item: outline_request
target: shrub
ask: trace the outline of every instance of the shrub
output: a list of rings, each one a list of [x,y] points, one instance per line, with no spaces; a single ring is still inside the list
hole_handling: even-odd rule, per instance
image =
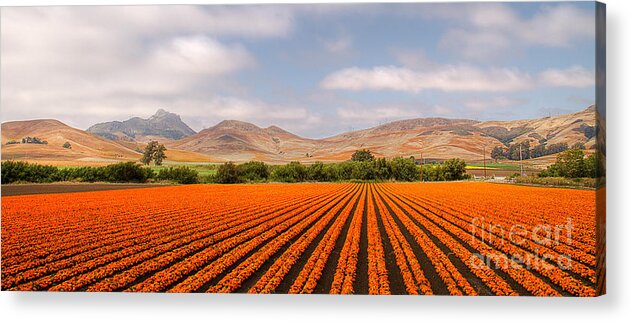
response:
[[[351,179],[362,180],[376,180],[376,172],[372,161],[356,161],[352,162],[353,168],[351,175]]]
[[[361,149],[363,150],[359,150],[355,151],[351,157],[351,161],[370,161],[374,160],[374,156],[373,156],[372,152],[366,149]]]
[[[545,185],[550,186],[573,187],[587,187],[592,188],[596,186],[596,179],[592,178],[575,178],[553,177],[524,176],[519,176],[514,179],[514,183],[523,184]]]
[[[156,178],[159,180],[163,180],[172,181],[181,184],[195,184],[199,182],[198,172],[196,170],[186,167],[168,167],[170,168],[161,169]]]
[[[322,162],[315,162],[314,164],[310,165],[307,169],[307,174],[308,180],[314,181],[318,181],[322,182],[327,181],[331,181],[328,176],[324,165]]]
[[[237,166],[237,170],[239,181],[260,182],[265,181],[269,178],[270,172],[269,167],[265,163],[258,161],[250,161]]]
[[[215,176],[213,180],[218,183],[230,184],[237,183],[240,181],[239,179],[237,166],[232,162],[227,162],[220,166],[219,167]]]
[[[409,158],[397,157],[390,160],[390,167],[393,178],[398,181],[417,181],[419,178],[419,171],[414,161]]]
[[[520,173],[513,173],[511,174],[507,176],[506,175],[506,180],[513,180],[522,176],[521,175]]]
[[[444,172],[444,176],[445,180],[461,180],[467,178],[466,173],[466,164],[463,160],[459,159],[450,159],[441,164]]]
[[[20,182],[18,181],[37,183],[46,183],[62,181],[72,181],[95,182],[99,181],[108,182],[135,182],[140,183],[145,182],[154,176],[153,171],[149,168],[144,168],[140,165],[133,162],[129,162],[113,164],[103,167],[88,167],[66,168],[59,168],[52,166],[33,164],[21,161],[4,161],[2,164],[2,183]]]
[[[327,181],[339,181],[340,179],[339,171],[337,164],[326,164],[328,165],[324,165],[324,170]]]
[[[556,162],[540,173],[539,172],[539,177],[564,177],[568,178],[591,177],[596,175],[597,170],[594,168],[596,160],[595,161],[596,156],[592,159],[586,159],[583,150],[577,149],[572,149],[559,154],[557,157]]]
[[[106,181],[111,182],[134,182],[141,183],[146,181],[154,175],[152,175],[153,171],[150,169],[144,168],[139,164],[132,162],[123,162],[109,165],[103,168]]]
[[[341,162],[343,163],[334,164],[337,169],[338,176],[339,180],[351,180],[352,178],[353,171],[354,167],[354,163],[352,162]]]
[[[32,164],[22,161],[4,161],[1,165],[1,180],[3,184],[17,182],[21,181],[28,182],[41,183],[52,182],[58,170],[57,167],[36,164]]]
[[[294,182],[304,182],[307,178],[307,168],[299,162],[293,161],[286,165],[281,165],[273,167],[271,174],[271,178],[276,181],[283,182],[293,183]]]

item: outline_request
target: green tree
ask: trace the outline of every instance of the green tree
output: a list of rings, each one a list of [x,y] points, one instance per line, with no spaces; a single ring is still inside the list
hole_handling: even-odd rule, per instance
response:
[[[63,148],[70,149],[72,148],[70,143],[69,142],[65,142],[62,146]]]
[[[444,162],[442,165],[445,180],[460,180],[465,178],[466,168],[466,164],[463,160],[454,158],[455,159],[450,159]]]
[[[419,179],[420,172],[415,163],[412,159],[408,158],[398,157],[394,157],[390,162],[390,167],[393,178],[398,181],[415,181]]]
[[[545,144],[540,144],[536,146],[531,150],[531,156],[534,158],[540,157],[546,155],[547,153]]]
[[[315,181],[329,181],[326,174],[325,167],[323,163],[318,161],[308,167],[307,172],[307,174],[308,180]]]
[[[304,165],[297,161],[293,161],[285,165],[281,165],[274,167],[271,173],[272,180],[283,182],[301,182],[307,180],[307,169]]]
[[[381,180],[389,180],[391,177],[391,172],[390,168],[387,163],[387,160],[384,158],[379,158],[374,161],[374,166],[376,174],[376,177]]]
[[[165,169],[161,169],[157,176],[157,179],[162,180],[168,180],[173,181],[180,184],[194,184],[199,182],[199,178],[198,173],[196,170],[186,167],[170,167]]]
[[[373,162],[369,161],[357,161],[353,162],[353,169],[351,175],[352,179],[363,180],[372,180],[376,179],[376,175],[375,170],[373,166]]]
[[[529,159],[530,157],[530,145],[528,141],[523,142],[511,145],[509,148],[508,154],[508,158],[512,160],[520,160],[520,147],[521,149],[521,158],[522,160]]]
[[[497,146],[493,148],[491,152],[491,158],[495,160],[504,159],[506,158],[506,153],[505,149],[499,146]]]
[[[130,161],[131,162],[125,162],[113,164],[108,165],[102,168],[104,172],[103,174],[105,181],[112,182],[138,182],[140,183],[145,182],[154,175],[153,171],[148,168],[144,168],[140,165]]]
[[[348,180],[352,179],[352,175],[354,167],[354,162],[343,162],[335,165],[335,166],[338,170],[338,176],[339,180]]]
[[[563,177],[572,178],[577,178],[586,176],[585,156],[583,151],[578,149],[572,149],[566,151],[562,153],[557,156],[556,165],[558,168],[558,174]]]
[[[145,165],[149,165],[153,159],[154,152],[158,143],[157,141],[150,141],[145,148],[143,152],[143,155],[140,161]]]
[[[336,181],[340,180],[337,164],[328,164],[324,166],[325,175],[327,179],[327,181]]]
[[[547,147],[547,155],[552,154],[554,154],[562,152],[568,150],[568,144],[566,143],[554,143],[556,144],[551,144],[548,146]]]
[[[443,176],[442,175],[442,166],[440,165],[426,164],[422,166],[423,170],[423,174],[422,172],[424,182],[425,181],[443,181],[445,180]]]
[[[232,162],[228,162],[220,165],[218,169],[216,174],[215,179],[217,183],[231,184],[239,182],[238,170],[236,165]]]
[[[240,181],[252,181],[250,182],[264,181],[268,179],[270,174],[269,167],[265,163],[258,161],[250,161],[245,163],[244,163],[237,166],[238,174]]]
[[[372,152],[366,149],[363,149],[355,151],[351,157],[351,161],[370,161],[374,160],[374,156],[373,156]]]
[[[154,152],[154,156],[153,156],[155,164],[156,165],[162,165],[163,161],[163,160],[167,158],[165,153],[166,149],[164,145],[162,144],[158,144]]]
[[[146,146],[140,161],[144,164],[147,165],[154,161],[155,165],[160,165],[164,162],[162,161],[167,158],[165,152],[167,150],[165,146],[157,141],[150,141]]]
[[[585,160],[585,175],[592,178],[597,178],[604,177],[605,173],[604,160],[601,153],[597,151],[597,152],[590,154]]]

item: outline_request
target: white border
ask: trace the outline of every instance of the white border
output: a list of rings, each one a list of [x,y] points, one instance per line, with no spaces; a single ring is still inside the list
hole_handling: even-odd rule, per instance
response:
[[[465,321],[536,321],[545,320],[566,321],[570,320],[615,321],[631,317],[630,251],[631,210],[624,197],[629,195],[631,150],[628,146],[631,141],[629,124],[631,111],[629,92],[631,70],[628,59],[631,55],[630,45],[628,41],[631,30],[630,2],[626,0],[611,0],[607,2],[607,34],[608,104],[607,119],[608,157],[607,201],[608,295],[597,298],[510,298],[486,297],[464,298],[460,297],[362,296],[215,295],[211,294],[160,294],[20,293],[0,292],[0,318],[4,321],[50,320],[81,321],[145,320],[160,321],[206,320],[223,321],[245,320],[254,321],[328,321],[351,320],[388,321],[409,319],[431,321],[440,321],[447,318]],[[115,4],[169,4],[177,1],[119,1],[115,0],[71,1],[0,1],[0,6],[16,5]],[[181,3],[226,3],[229,1],[199,1],[189,0]],[[263,3],[271,1],[249,0],[241,3]],[[279,1],[274,3],[307,1]]]

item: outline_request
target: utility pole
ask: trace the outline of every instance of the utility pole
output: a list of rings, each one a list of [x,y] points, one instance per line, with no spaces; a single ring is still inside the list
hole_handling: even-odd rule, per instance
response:
[[[422,148],[422,144],[420,144],[420,176],[420,181],[422,184],[423,180],[423,163]]]
[[[524,175],[523,171],[523,167],[522,150],[522,146],[520,143],[519,148],[520,164],[520,175],[522,176]]]
[[[484,145],[483,148],[483,164],[484,172],[484,176],[485,180],[487,178],[486,165],[486,145]]]

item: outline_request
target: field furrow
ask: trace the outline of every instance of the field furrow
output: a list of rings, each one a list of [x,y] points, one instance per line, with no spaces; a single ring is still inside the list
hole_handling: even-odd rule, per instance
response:
[[[597,295],[597,258],[594,191],[530,187],[473,182],[436,183],[390,183],[371,183],[198,185],[58,194],[2,197],[2,290],[49,291],[204,292],[375,294],[588,296]]]

